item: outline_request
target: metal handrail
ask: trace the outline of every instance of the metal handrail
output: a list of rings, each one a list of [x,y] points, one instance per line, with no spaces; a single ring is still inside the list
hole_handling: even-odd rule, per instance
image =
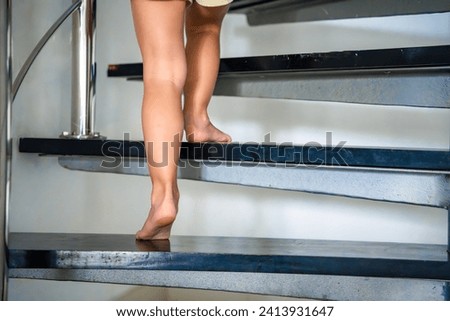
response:
[[[19,89],[26,75],[37,56],[53,34],[66,19],[74,12],[81,7],[82,0],[78,0],[78,1],[72,4],[58,19],[49,29],[44,35],[32,51],[22,67],[19,72],[13,84],[12,89],[12,100],[13,102]]]
[[[12,79],[11,48],[11,0],[0,1],[0,99],[0,178],[0,274],[0,299],[7,300],[8,267],[6,261],[6,248],[8,244],[8,235],[9,229],[8,225],[9,215],[9,206],[10,190],[12,145],[11,132],[11,107],[12,101],[11,97]]]

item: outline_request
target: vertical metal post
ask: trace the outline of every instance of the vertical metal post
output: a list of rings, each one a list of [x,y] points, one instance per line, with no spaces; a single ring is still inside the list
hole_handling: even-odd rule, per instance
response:
[[[0,293],[3,300],[7,299],[7,270],[6,253],[8,229],[9,195],[10,180],[11,158],[11,135],[10,131],[11,117],[12,69],[11,60],[11,0],[0,0],[0,127],[1,125],[0,139],[0,212]]]
[[[448,233],[447,248],[447,256],[449,261],[450,259],[450,207],[446,210],[448,210],[448,224],[447,229]],[[447,302],[448,301],[450,300],[450,282],[445,282],[445,285],[443,290],[444,298]]]
[[[62,136],[69,138],[84,139],[99,138],[99,134],[94,132],[95,94],[96,68],[95,57],[96,10],[96,0],[82,0],[79,9],[73,13],[72,56],[72,103],[71,126],[70,132],[64,132]],[[78,1],[73,0],[74,3]]]

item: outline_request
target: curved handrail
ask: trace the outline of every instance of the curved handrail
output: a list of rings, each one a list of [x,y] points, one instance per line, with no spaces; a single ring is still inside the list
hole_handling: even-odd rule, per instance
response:
[[[63,22],[76,10],[80,8],[82,0],[78,0],[78,1],[72,4],[58,19],[49,29],[44,35],[32,51],[22,67],[19,72],[13,84],[12,91],[12,100],[13,102],[19,89],[29,69],[36,58],[42,49],[50,38]]]

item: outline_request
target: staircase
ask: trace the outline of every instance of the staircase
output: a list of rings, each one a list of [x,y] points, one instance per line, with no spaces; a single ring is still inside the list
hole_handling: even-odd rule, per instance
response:
[[[219,290],[334,300],[449,300],[450,292],[450,235],[448,245],[376,242],[365,242],[256,238],[172,236],[169,241],[135,241],[134,236],[106,234],[10,233],[8,245],[8,277],[37,279],[81,281]],[[184,179],[304,192],[450,209],[450,150],[346,147],[342,146],[327,147],[265,144],[182,144],[179,178]],[[331,101],[418,108],[430,111],[450,108],[449,72],[450,68],[450,45],[426,47],[416,47],[234,58],[222,59],[215,95]],[[442,12],[450,12],[450,4],[446,1],[416,1],[374,5],[372,1],[347,1],[237,0],[231,6],[231,13],[246,14],[250,25],[303,21]],[[58,157],[60,166],[71,170],[146,176],[144,142],[127,140],[47,138],[23,137],[19,143],[19,152]],[[136,80],[142,79],[142,63],[109,64],[108,76]]]

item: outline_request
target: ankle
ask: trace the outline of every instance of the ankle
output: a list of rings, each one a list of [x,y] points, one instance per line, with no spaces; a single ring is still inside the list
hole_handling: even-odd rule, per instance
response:
[[[206,111],[200,111],[196,112],[184,112],[184,120],[185,126],[193,126],[206,125],[210,123],[210,120],[208,115]]]
[[[154,206],[160,206],[161,204],[169,202],[177,204],[179,199],[179,192],[177,187],[175,186],[154,186],[152,190],[151,197],[151,205]]]

